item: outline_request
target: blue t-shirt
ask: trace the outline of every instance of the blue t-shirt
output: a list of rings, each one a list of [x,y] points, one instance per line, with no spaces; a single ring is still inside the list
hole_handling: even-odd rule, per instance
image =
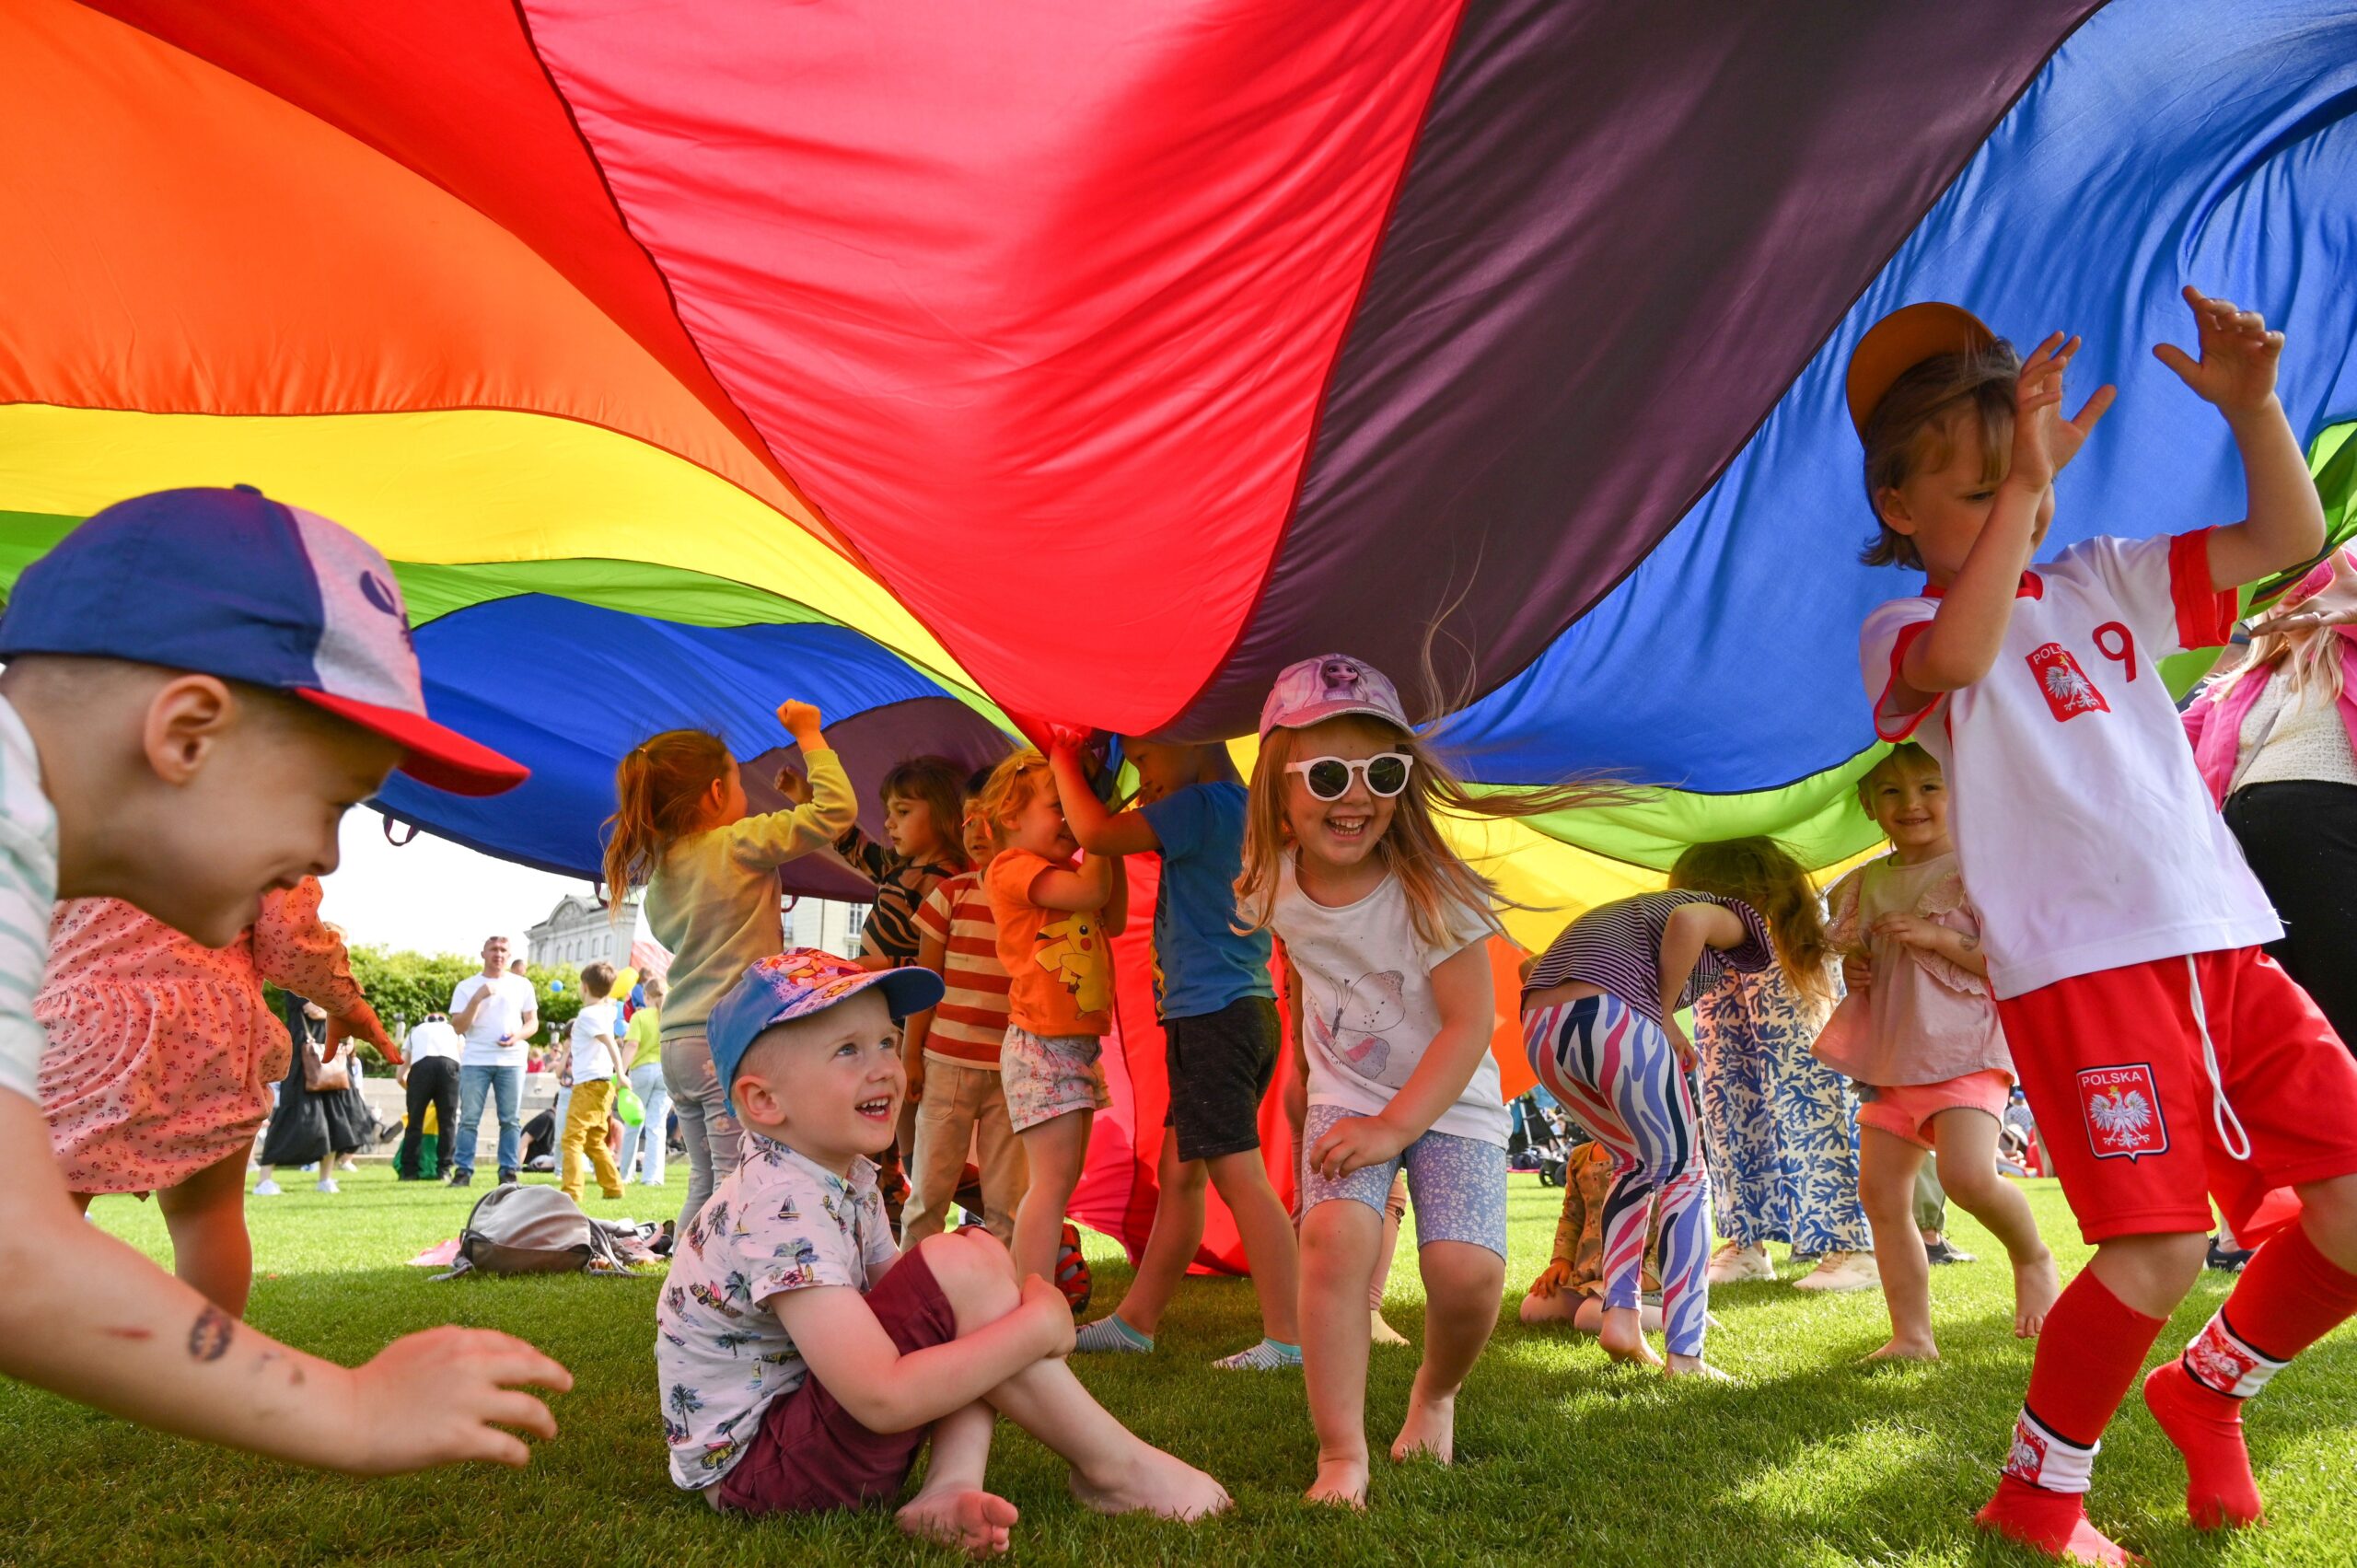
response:
[[[1155,917],[1157,999],[1165,1019],[1209,1016],[1247,996],[1272,997],[1270,936],[1265,930],[1248,935],[1237,934],[1234,883],[1240,871],[1247,794],[1241,783],[1193,784],[1140,809],[1161,843],[1162,877]]]

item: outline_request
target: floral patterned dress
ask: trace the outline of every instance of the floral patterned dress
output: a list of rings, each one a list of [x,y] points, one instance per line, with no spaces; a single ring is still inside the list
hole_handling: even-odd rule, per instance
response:
[[[1711,1172],[1713,1230],[1721,1238],[1747,1247],[1782,1239],[1798,1255],[1873,1249],[1858,1193],[1857,1102],[1848,1079],[1813,1056],[1811,1047],[1829,1010],[1803,997],[1775,967],[1758,972],[1732,975],[1698,1000],[1694,1009],[1705,1142]]]
[[[147,1192],[166,1189],[247,1148],[272,1109],[271,1085],[288,1070],[292,1041],[264,999],[264,980],[319,1002],[351,1031],[385,1049],[389,1044],[350,973],[343,938],[319,920],[320,885],[308,877],[295,889],[268,893],[256,923],[226,948],[209,949],[120,900],[64,900],[52,913],[51,960],[33,1009],[48,1034],[38,1086],[53,1152],[71,1191],[80,1193]]]

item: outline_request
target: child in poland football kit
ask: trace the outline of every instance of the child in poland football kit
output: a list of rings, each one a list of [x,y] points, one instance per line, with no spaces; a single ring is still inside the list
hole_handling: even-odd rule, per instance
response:
[[[2241,1437],[2240,1404],[2296,1353],[2357,1308],[2357,1071],[2315,1005],[2258,948],[2281,933],[2274,912],[2209,803],[2156,664],[2166,654],[2224,643],[2235,614],[2234,585],[2295,563],[2322,547],[2322,516],[2299,448],[2272,389],[2282,339],[2254,315],[2187,290],[2200,330],[2200,360],[2165,346],[2161,359],[2226,417],[2249,475],[2250,517],[2234,526],[2143,540],[2097,537],[2030,565],[2052,514],[2052,482],[2111,401],[2106,388],[2073,420],[2060,417],[2062,374],[2078,344],[2056,333],[2025,365],[1980,322],[1951,305],[1908,306],[1873,328],[1851,359],[1848,392],[1881,531],[1865,559],[1924,570],[1924,592],[1881,605],[1864,622],[1860,656],[1880,736],[1918,740],[1945,766],[1962,872],[1985,916],[1985,955],[2004,1031],[2067,1198],[2097,1252],[2047,1318],[2013,1447],[1983,1526],[2054,1554],[2118,1563],[2127,1555],[2085,1520],[2082,1504],[2098,1439],[2173,1308],[2200,1271],[2212,1194],[2240,1236],[2277,1232],[2192,1346],[2145,1379],[2146,1403],[2187,1459],[2189,1511],[2201,1527],[2256,1522],[2261,1507]]]

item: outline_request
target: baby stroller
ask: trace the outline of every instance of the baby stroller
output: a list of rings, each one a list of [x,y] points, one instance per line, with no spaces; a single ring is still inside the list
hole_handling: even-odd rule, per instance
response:
[[[1510,1169],[1536,1170],[1543,1186],[1562,1186],[1565,1178],[1566,1161],[1570,1144],[1560,1112],[1540,1105],[1535,1094],[1527,1093],[1513,1102],[1510,1110],[1512,1123],[1507,1145]]]

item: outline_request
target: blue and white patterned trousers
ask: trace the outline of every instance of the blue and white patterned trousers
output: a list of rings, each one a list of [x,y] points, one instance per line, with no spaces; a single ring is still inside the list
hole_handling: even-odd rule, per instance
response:
[[[1699,1001],[1694,1009],[1705,1144],[1712,1171],[1713,1230],[1741,1247],[1785,1240],[1796,1254],[1872,1250],[1871,1236],[1858,1195],[1857,1101],[1847,1079],[1812,1056],[1810,1049],[1828,1013],[1795,992],[1778,969],[1730,977]]]

